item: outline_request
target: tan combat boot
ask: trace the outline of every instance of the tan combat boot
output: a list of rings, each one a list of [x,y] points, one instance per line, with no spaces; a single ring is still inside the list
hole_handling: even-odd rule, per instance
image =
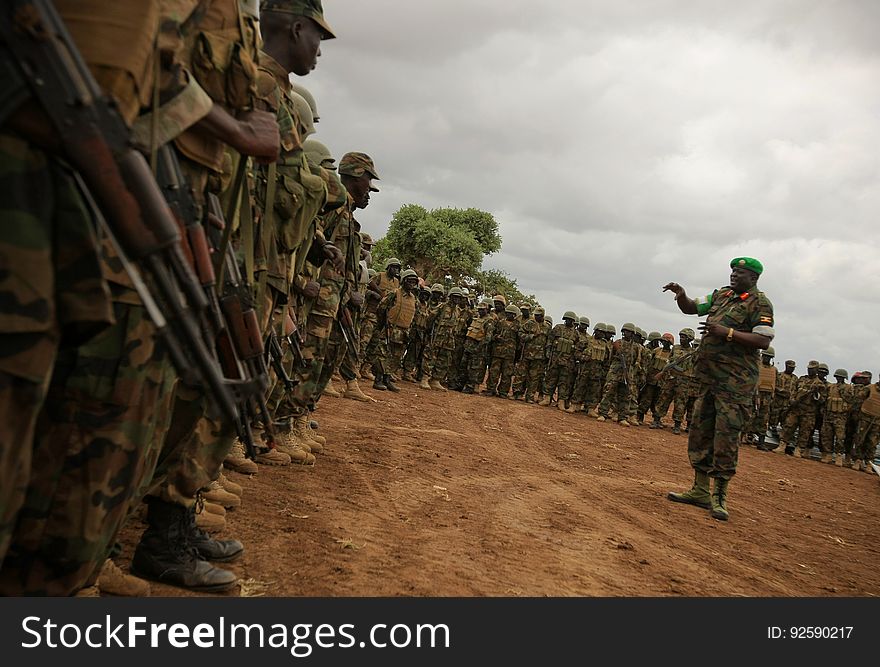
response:
[[[374,381],[375,377],[370,368],[369,364],[365,364],[361,367],[360,374],[361,378],[370,381]]]
[[[340,398],[343,396],[336,389],[333,384],[332,380],[327,383],[325,388],[321,394],[332,398]]]
[[[629,427],[631,426],[630,422],[625,419],[621,420],[618,423],[620,426]]]
[[[571,403],[569,407],[566,410],[566,412],[573,414],[577,413],[583,410],[583,403]]]
[[[96,585],[101,594],[126,597],[145,597],[150,595],[151,590],[148,582],[132,575],[123,573],[111,559],[107,559],[104,563],[96,581]]]
[[[833,463],[831,453],[822,453],[821,461],[822,463],[831,464]]]
[[[217,480],[224,489],[230,493],[234,494],[240,498],[243,493],[243,487],[240,485],[230,480],[221,472]]]
[[[312,430],[309,424],[310,419],[306,413],[295,418],[291,433],[302,443],[306,444],[311,453],[317,454],[323,452],[324,447],[323,443],[318,441],[316,437],[311,437]],[[326,439],[320,436],[321,439],[325,441]]]
[[[834,462],[837,467],[843,467],[844,463],[844,458],[842,454],[838,454]]]
[[[590,409],[588,413],[588,417],[594,418],[598,418],[599,414],[597,410],[597,407],[594,406],[594,407]]]
[[[225,490],[218,480],[214,480],[202,490],[202,496],[207,502],[214,503],[228,509],[238,507],[242,504],[240,497]]]
[[[429,380],[427,377],[423,377],[419,384],[420,389],[429,390],[431,389]]]
[[[375,399],[363,393],[357,380],[353,379],[346,382],[346,389],[343,395],[344,398],[346,398],[363,402],[377,402]],[[424,387],[429,389],[431,387]]]
[[[218,532],[224,530],[226,525],[225,517],[213,513],[203,508],[202,512],[197,511],[195,516],[196,524],[199,528],[208,532]],[[210,504],[207,502],[205,507]]]
[[[226,515],[226,511],[223,506],[213,502],[206,501],[203,505],[203,511],[223,517],[227,516]]]
[[[801,448],[799,447],[795,447],[793,453],[793,457],[796,458],[802,458]]]
[[[429,383],[430,388],[433,390],[441,391],[445,392],[448,391],[440,382],[439,380],[432,379]]]
[[[240,440],[236,439],[235,443],[224,461],[224,467],[228,469],[244,474],[256,474],[258,471],[258,467],[254,461],[246,458],[244,446]]]
[[[314,465],[316,459],[314,455],[302,448],[298,441],[289,438],[284,441],[280,441],[275,448],[289,458],[291,464],[296,465]]]
[[[537,404],[542,407],[546,407],[550,406],[551,401],[551,397],[550,396],[546,396]]]
[[[275,448],[270,448],[257,453],[254,460],[255,462],[263,465],[282,466],[289,465],[291,462],[291,457]]]
[[[557,402],[557,408],[559,411],[568,412],[568,411],[565,406],[565,402],[561,400]]]

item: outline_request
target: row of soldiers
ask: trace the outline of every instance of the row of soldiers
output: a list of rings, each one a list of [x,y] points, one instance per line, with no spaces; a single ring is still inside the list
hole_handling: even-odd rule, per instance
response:
[[[314,96],[295,81],[315,69],[323,41],[334,38],[320,0],[234,0],[111,2],[107,0],[16,0],[4,8],[0,60],[4,67],[0,113],[0,184],[5,220],[0,237],[0,409],[4,414],[0,452],[0,594],[65,595],[94,590],[141,592],[145,583],[123,574],[112,562],[118,531],[143,508],[146,527],[133,553],[131,570],[140,577],[200,591],[225,591],[237,584],[236,574],[215,564],[238,560],[245,549],[239,541],[211,536],[225,526],[224,510],[240,505],[241,486],[222,474],[223,467],[252,474],[261,466],[312,465],[326,444],[310,416],[333,372],[351,381],[350,391],[368,401],[356,385],[369,253],[354,212],[367,206],[379,175],[369,155],[350,150],[337,161],[325,145],[311,137],[320,118]],[[140,253],[131,241],[151,242],[154,231],[119,234],[150,218],[180,226]],[[29,52],[46,48],[65,55],[37,77],[32,68],[53,60]],[[52,115],[74,109],[95,113],[80,127],[76,116],[59,121]],[[58,104],[43,95],[58,91]],[[55,77],[59,86],[38,85]]]
[[[647,332],[629,322],[621,327],[622,338],[616,341],[615,326],[597,322],[590,333],[590,319],[568,310],[555,327],[540,306],[533,310],[530,304],[510,305],[502,294],[476,303],[462,288],[423,284],[411,268],[402,273],[399,259],[388,259],[383,274],[371,270],[368,301],[374,301],[370,327],[362,340],[365,352],[361,376],[374,380],[374,389],[398,391],[393,382],[396,374],[427,389],[441,390],[452,389],[471,394],[485,382],[484,395],[534,402],[571,413],[584,413],[604,422],[613,415],[622,426],[641,425],[650,413],[652,428],[664,428],[664,421],[672,407],[672,433],[688,432],[699,388],[693,378],[693,365],[699,345],[691,328],[681,329],[677,345],[671,333]],[[836,384],[827,384],[828,366],[811,360],[806,377],[794,376],[795,361],[787,360],[784,372],[778,374],[772,362],[775,354],[773,347],[761,352],[762,364],[753,410],[743,442],[756,442],[761,449],[772,450],[766,438],[769,429],[777,438],[782,424],[781,450],[799,457],[813,448],[813,432],[818,431],[822,461],[869,471],[880,436],[880,402],[868,371],[857,373],[849,385],[845,369],[835,371]],[[378,339],[390,341],[376,359]],[[368,366],[380,369],[373,374]]]
[[[773,364],[774,352],[772,347],[762,351],[762,362],[750,427],[744,435],[747,443],[753,442],[764,451],[778,450],[796,457],[807,456],[817,445],[823,462],[870,472],[880,434],[880,383],[872,383],[872,374],[869,370],[854,373],[850,384],[847,369],[834,370],[834,383],[828,383],[829,367],[813,359],[807,364],[807,375],[795,376],[796,362],[788,359],[781,374]],[[768,431],[778,438],[779,444],[774,446],[765,441]],[[818,434],[818,442],[813,441]]]

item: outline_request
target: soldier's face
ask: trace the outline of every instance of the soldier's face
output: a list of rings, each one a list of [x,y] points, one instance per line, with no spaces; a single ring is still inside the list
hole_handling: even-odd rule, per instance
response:
[[[688,347],[690,342],[690,339],[686,336],[680,336],[680,345],[683,347]]]
[[[569,318],[564,318],[564,320],[563,321],[566,327],[570,328],[574,325],[574,321]]]
[[[746,292],[754,285],[758,277],[756,273],[748,269],[740,268],[732,268],[730,276],[730,284],[733,289],[738,292]]]
[[[530,317],[530,311],[526,309],[521,309],[521,314],[524,319],[528,320]]]
[[[539,322],[539,323],[544,321],[544,315],[540,314],[536,314],[534,317],[535,321]]]
[[[320,55],[321,31],[317,24],[311,19],[307,17],[299,17],[291,23],[290,32],[290,44],[289,48],[290,60],[287,64],[293,72],[299,76],[306,76],[317,67],[317,60]]]
[[[343,182],[348,192],[354,201],[355,208],[360,209],[364,209],[369,205],[370,197],[370,183],[371,179],[369,174],[365,173],[359,176],[343,175]]]
[[[396,265],[392,265],[387,268],[387,275],[391,278],[399,278],[401,271],[401,267]]]
[[[661,339],[661,343],[666,350],[669,350],[671,347],[672,343],[671,343],[667,340],[663,339],[662,341]]]
[[[514,320],[516,316],[512,313],[508,312],[507,314],[506,312],[506,317],[507,321],[512,321]]]

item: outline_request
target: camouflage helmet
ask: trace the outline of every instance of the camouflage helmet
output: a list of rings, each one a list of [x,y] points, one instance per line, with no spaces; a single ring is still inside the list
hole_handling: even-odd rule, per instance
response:
[[[841,377],[845,379],[849,378],[848,377],[848,372],[844,369],[837,369],[834,373],[834,377]]]
[[[584,325],[588,327],[590,326],[590,322],[589,318],[585,316],[581,316],[579,319],[579,324]]]
[[[822,372],[824,372],[826,375],[831,371],[826,363],[819,363],[818,368],[817,366],[817,371]]]
[[[696,339],[695,338],[695,333],[693,329],[689,328],[683,328],[679,333],[680,336],[684,336],[689,338],[692,340]]]
[[[670,343],[674,344],[674,337],[672,333],[671,332],[667,332],[663,334],[662,333],[661,339]]]
[[[458,286],[454,286],[452,287],[451,287],[448,293],[449,298],[450,297],[455,296],[464,297],[464,295],[461,289],[462,288],[456,287]]]
[[[606,324],[602,322],[597,322],[593,327],[594,331],[605,331]]]
[[[311,163],[316,164],[326,169],[336,171],[335,159],[332,155],[329,149],[324,143],[313,138],[308,138],[303,143],[303,149],[308,159]]]
[[[320,118],[317,108],[315,99],[311,92],[303,86],[297,83],[293,83],[292,86],[293,92],[301,96],[308,104],[312,113],[313,121],[315,123],[319,122]]]
[[[528,302],[524,302],[519,306],[520,310],[525,310],[531,312],[532,310],[531,303],[530,305]]]
[[[418,280],[418,274],[412,269],[407,269],[402,272],[400,279],[401,282],[409,278],[414,278]]]
[[[519,315],[521,310],[514,305],[515,304],[511,304],[505,307],[505,313],[507,313],[515,315]]]
[[[635,325],[630,322],[627,322],[622,325],[621,329],[622,333],[628,331],[634,334],[636,333],[636,329]]]
[[[301,137],[304,139],[315,133],[315,130],[311,108],[305,98],[295,92],[291,92],[290,97],[293,102],[295,112],[300,122],[300,126],[303,131]]]
[[[478,309],[485,309],[489,310],[493,308],[492,302],[485,298],[480,300],[477,306]]]
[[[369,268],[368,271],[368,275],[370,279],[371,279],[377,275],[377,271],[375,269],[371,268]]]
[[[431,286],[431,292],[435,292],[443,294],[445,294],[445,291],[444,286],[438,283],[435,283],[435,284]]]
[[[552,325],[553,323],[553,318],[549,316],[545,316],[545,321]]]
[[[536,316],[541,315],[542,317],[545,313],[545,309],[544,308],[539,306],[540,307],[535,308],[534,311],[534,315]]]
[[[361,241],[362,245],[368,245],[372,246],[376,244],[371,236],[371,235],[365,232],[361,232]]]
[[[502,295],[498,294],[499,295],[495,295],[492,299],[493,302],[497,302],[496,301],[500,302],[506,306],[507,304],[506,298]]]
[[[869,382],[872,380],[872,373],[873,372],[865,370],[867,371],[862,371],[862,376],[866,378]]]
[[[565,312],[562,318],[563,320],[568,319],[570,319],[574,321],[577,321],[577,316],[575,312],[568,310],[570,311],[565,311]]]
[[[615,336],[617,335],[617,331],[615,326],[610,324],[606,324],[604,330],[607,333],[612,334],[610,335]]]
[[[470,295],[468,288],[464,287],[462,288],[461,289],[462,295],[466,297],[469,297]]]
[[[402,265],[400,260],[394,257],[390,257],[392,258],[387,259],[385,263],[385,271],[392,266],[396,266],[401,267]]]
[[[771,358],[775,357],[775,351],[773,347],[769,346],[766,350],[762,350],[761,353],[764,356],[771,357]]]
[[[643,339],[647,339],[647,335],[646,332],[642,329],[640,327],[636,326],[636,335]]]
[[[661,339],[662,337],[660,333],[656,331],[652,331],[648,334],[647,339],[650,341],[656,341]]]

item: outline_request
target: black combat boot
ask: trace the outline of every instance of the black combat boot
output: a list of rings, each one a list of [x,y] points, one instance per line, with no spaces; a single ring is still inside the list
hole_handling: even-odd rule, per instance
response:
[[[136,576],[192,590],[207,592],[219,592],[228,590],[236,585],[237,579],[235,574],[227,570],[215,567],[200,557],[199,553],[189,540],[189,523],[194,520],[190,509],[152,497],[148,499],[147,528],[143,534],[132,559],[131,570]]]
[[[384,391],[389,390],[385,383],[384,378],[388,377],[376,372],[374,382],[372,388],[376,390]]]
[[[222,562],[231,562],[238,559],[244,551],[243,545],[238,540],[218,540],[211,537],[196,525],[195,518],[195,505],[187,510],[187,520],[186,525],[188,542],[195,548],[201,558],[207,561]]]
[[[392,376],[389,374],[384,374],[384,383],[387,389],[392,392],[397,393],[401,390],[394,384]]]

